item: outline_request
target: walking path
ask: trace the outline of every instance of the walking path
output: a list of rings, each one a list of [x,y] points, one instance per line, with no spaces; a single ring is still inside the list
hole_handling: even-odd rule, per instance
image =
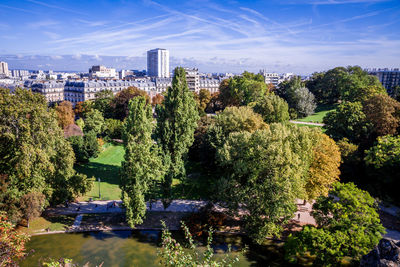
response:
[[[307,122],[298,121],[290,120],[291,123],[298,124],[302,124],[311,125],[323,127],[325,124],[321,123]]]
[[[77,216],[72,227],[67,231],[78,231],[82,228],[81,225],[83,214],[122,213],[125,211],[122,205],[122,200],[111,200],[109,201],[102,201],[82,202],[70,203],[68,207],[62,206],[50,209],[50,212],[67,215],[73,214],[77,214]],[[159,199],[158,201],[150,203],[146,203],[148,211],[157,212],[168,212],[179,213],[198,212],[203,207],[207,205],[209,201],[187,200],[173,200],[166,210]],[[297,200],[298,211],[294,215],[292,219],[303,225],[307,224],[316,225],[315,219],[311,215],[312,207],[313,203],[307,203],[303,206],[303,200]],[[386,206],[380,205],[381,210],[393,216],[400,217],[400,208],[393,206]],[[396,240],[400,240],[400,232],[393,229],[386,229],[388,233],[384,236]],[[107,227],[107,229],[100,228],[97,230],[127,230],[131,228],[127,227],[120,227],[114,228]],[[227,210],[219,205],[214,205],[214,209],[217,211],[223,212]]]

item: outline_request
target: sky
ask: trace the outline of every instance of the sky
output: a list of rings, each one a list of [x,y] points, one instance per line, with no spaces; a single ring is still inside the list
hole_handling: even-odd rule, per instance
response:
[[[171,66],[197,67],[201,72],[230,72],[239,73],[245,70],[256,72],[262,69],[272,72],[291,72],[304,75],[338,66],[358,65],[364,68],[385,67],[400,67],[400,0],[288,0],[240,1],[194,0],[186,1],[152,0],[133,1],[123,0],[48,0],[0,0],[0,60],[8,62],[10,69],[29,69],[87,71],[91,65],[100,64],[119,69],[146,69],[146,51],[157,47],[169,49]]]

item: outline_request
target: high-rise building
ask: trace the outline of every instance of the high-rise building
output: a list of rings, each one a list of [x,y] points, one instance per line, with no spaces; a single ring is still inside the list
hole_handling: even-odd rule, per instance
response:
[[[0,60],[0,76],[9,76],[8,63],[6,62],[1,62]]]
[[[151,77],[165,78],[169,78],[170,75],[169,70],[169,51],[165,49],[158,48],[151,50],[147,51],[147,75]]]
[[[387,91],[391,96],[394,92],[392,91],[394,90],[396,86],[400,86],[400,72],[399,68],[390,69],[386,68],[382,69],[376,69],[368,70],[368,71],[370,75],[375,75],[386,89],[387,89]]]

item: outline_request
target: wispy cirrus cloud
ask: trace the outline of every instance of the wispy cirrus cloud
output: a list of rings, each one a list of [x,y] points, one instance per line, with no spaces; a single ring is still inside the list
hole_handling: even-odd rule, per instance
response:
[[[50,13],[65,15],[63,19],[55,15],[50,16],[33,17],[23,25],[31,24],[29,29],[37,29],[40,37],[27,48],[16,50],[25,54],[39,54],[43,51],[51,55],[71,55],[51,64],[59,64],[69,59],[86,65],[95,62],[123,67],[132,64],[143,64],[132,68],[145,68],[145,51],[155,47],[163,47],[170,50],[172,64],[179,64],[202,68],[206,71],[239,71],[244,69],[255,71],[261,68],[278,71],[309,72],[336,65],[353,65],[384,64],[388,66],[398,64],[400,57],[398,52],[400,23],[396,14],[400,15],[399,6],[384,4],[379,0],[310,0],[287,2],[280,2],[274,5],[268,1],[255,3],[238,1],[223,2],[215,0],[174,3],[155,0],[145,0],[139,3],[126,3],[126,7],[119,6],[114,9],[115,2],[104,0],[96,6],[96,12],[89,7],[83,11],[88,16],[82,16],[75,12],[78,5],[68,5],[63,2],[47,2],[35,0],[29,0],[35,7],[35,11],[41,8],[45,10],[52,9]],[[344,4],[356,4],[361,7],[356,9]],[[128,12],[120,12],[124,7]],[[52,24],[52,20],[60,23]],[[43,65],[48,64],[43,60]]]

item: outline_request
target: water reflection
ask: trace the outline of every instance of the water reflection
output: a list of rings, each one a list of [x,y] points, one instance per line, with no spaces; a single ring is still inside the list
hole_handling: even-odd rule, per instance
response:
[[[80,266],[90,261],[91,266],[98,265],[104,261],[103,267],[114,266],[158,266],[157,251],[161,236],[160,231],[112,231],[108,232],[92,232],[68,234],[56,234],[37,236],[32,237],[27,246],[28,250],[35,249],[34,253],[21,263],[21,266],[38,266],[41,259],[52,258],[57,259],[62,257],[74,259]],[[231,244],[232,250],[235,251],[242,249],[247,244],[249,248],[245,256],[241,256],[240,263],[236,266],[282,266],[288,264],[283,262],[281,251],[281,245],[276,243],[271,242],[263,246],[254,245],[245,238],[238,235],[229,235],[215,234],[214,237],[213,247],[215,251],[221,253],[228,250],[228,244]],[[183,237],[181,232],[173,232],[173,236],[181,241]],[[237,251],[232,253],[236,255]]]

